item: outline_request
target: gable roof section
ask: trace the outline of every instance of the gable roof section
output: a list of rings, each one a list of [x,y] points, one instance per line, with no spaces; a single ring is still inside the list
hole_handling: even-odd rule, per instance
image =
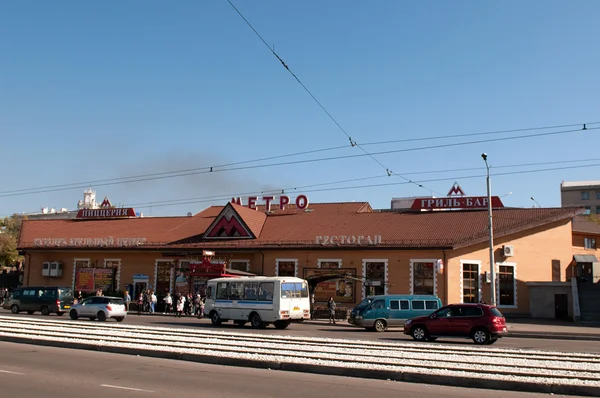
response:
[[[23,222],[19,245],[20,249],[38,247],[33,243],[35,239],[136,238],[143,238],[147,240],[141,248],[190,249],[283,248],[349,248],[353,245],[324,246],[316,241],[318,236],[358,236],[370,237],[381,236],[381,242],[376,246],[368,246],[364,248],[435,249],[453,249],[486,242],[488,238],[488,216],[485,210],[422,212],[376,212],[363,202],[310,204],[309,211],[289,207],[284,210],[273,209],[269,214],[234,204],[223,206],[211,206],[191,217],[168,217],[102,220],[27,220]],[[506,208],[494,210],[494,235],[498,238],[544,226],[560,221],[567,222],[585,210],[581,208]]]
[[[265,213],[260,213],[255,210],[243,208],[242,206],[228,203],[215,218],[203,235],[203,239],[255,239],[257,236],[254,231],[258,229],[259,233],[266,218]],[[261,224],[260,219],[260,214],[264,217]],[[247,220],[242,217],[240,213],[244,214]],[[249,214],[246,210],[247,210],[256,214]],[[254,228],[254,230],[250,226],[251,224]]]
[[[579,215],[573,219],[572,231],[575,233],[595,235],[600,235],[600,217],[597,215]]]

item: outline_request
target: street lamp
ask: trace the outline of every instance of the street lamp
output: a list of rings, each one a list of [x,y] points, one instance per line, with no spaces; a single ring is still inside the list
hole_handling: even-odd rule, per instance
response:
[[[537,200],[536,201],[534,197],[529,198],[536,204],[537,204],[538,207],[541,208],[541,206]],[[534,206],[535,208],[535,205]]]
[[[496,305],[495,273],[494,247],[493,240],[493,232],[492,211],[491,192],[490,169],[487,160],[487,155],[485,152],[481,155],[486,165],[487,173],[487,180],[486,178],[487,186],[488,208],[488,217],[489,239],[489,246],[490,268],[491,290],[491,305]]]

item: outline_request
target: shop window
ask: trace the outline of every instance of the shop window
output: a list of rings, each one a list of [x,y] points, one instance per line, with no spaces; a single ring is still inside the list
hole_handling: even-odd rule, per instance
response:
[[[318,260],[318,266],[319,268],[328,269],[334,269],[341,268],[341,260]]]
[[[367,296],[372,295],[385,295],[386,278],[385,280],[386,272],[386,267],[387,261],[365,261],[364,265],[366,292],[365,292]]]
[[[185,272],[189,270],[191,260],[179,260],[179,270]]]
[[[594,238],[584,238],[584,245],[585,249],[596,249],[596,242]]]
[[[600,200],[600,191],[596,191],[595,194],[596,199],[599,200]]]
[[[434,264],[429,262],[414,262],[413,265],[413,295],[434,295]]]
[[[463,271],[462,275],[463,287],[462,297],[463,297],[462,303],[479,303],[479,265],[475,264],[463,263],[462,265]]]
[[[244,272],[248,272],[249,270],[249,266],[250,262],[247,260],[241,260],[235,261],[237,260],[232,260],[231,262],[230,260],[228,265],[230,269]]]
[[[516,298],[516,291],[515,268],[513,265],[500,265],[498,274],[499,292],[499,305],[503,305],[512,306],[516,305],[515,296]]]
[[[277,276],[284,276],[295,277],[296,275],[296,261],[291,261],[277,260]]]
[[[590,198],[589,192],[587,191],[582,191],[581,194],[581,200],[589,200]]]
[[[158,261],[156,267],[156,273],[157,277],[155,290],[157,294],[164,294],[170,291],[171,287],[171,272],[172,264],[169,260],[168,262],[162,261]]]

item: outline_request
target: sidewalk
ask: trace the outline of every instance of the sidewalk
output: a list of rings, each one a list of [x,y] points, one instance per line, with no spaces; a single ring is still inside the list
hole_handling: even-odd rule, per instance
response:
[[[600,340],[600,326],[581,325],[568,322],[541,319],[520,318],[516,319],[507,319],[509,334],[507,337],[520,338],[554,339],[573,340],[591,340],[596,341]],[[338,320],[336,325],[329,325],[329,320],[308,320],[303,322],[306,324],[325,325],[333,327],[356,327],[351,325],[345,320]],[[142,313],[141,316],[173,316],[173,314],[165,314],[157,312],[155,313]],[[139,314],[135,311],[130,311],[128,315],[135,316]],[[182,317],[197,318],[196,316],[192,316],[182,315]],[[209,320],[205,316],[203,319]],[[393,329],[401,329],[399,328],[390,328]]]

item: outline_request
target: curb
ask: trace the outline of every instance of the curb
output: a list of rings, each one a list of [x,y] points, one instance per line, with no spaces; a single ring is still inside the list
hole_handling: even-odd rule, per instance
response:
[[[163,359],[181,360],[206,364],[286,371],[325,375],[415,383],[420,383],[467,388],[474,388],[496,390],[579,396],[600,396],[600,387],[580,385],[566,385],[544,384],[532,382],[485,379],[477,379],[466,376],[450,376],[426,374],[414,372],[398,372],[383,370],[350,368],[286,362],[278,362],[220,357],[207,355],[170,352],[158,350],[141,350],[133,348],[96,345],[76,342],[66,342],[38,339],[26,337],[5,336],[2,341],[14,343],[27,344],[61,348],[78,349],[117,354],[140,356]]]

